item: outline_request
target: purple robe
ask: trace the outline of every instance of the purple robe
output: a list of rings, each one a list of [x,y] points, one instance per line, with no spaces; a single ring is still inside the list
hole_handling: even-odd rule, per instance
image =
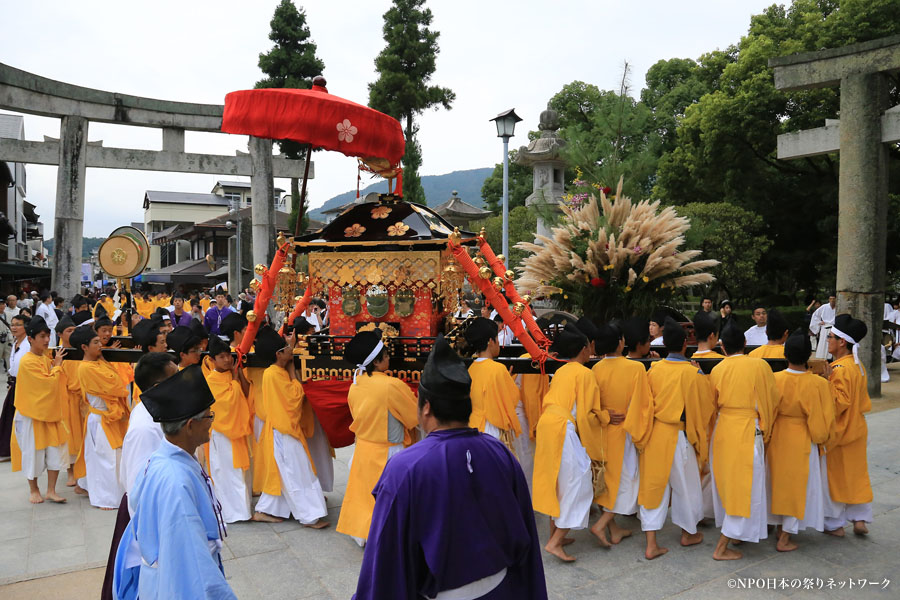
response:
[[[183,311],[181,317],[177,316],[174,310],[169,311],[171,321],[173,328],[179,326],[190,326],[191,321],[192,317],[191,313],[187,311]]]
[[[234,311],[226,305],[223,309],[218,309],[218,305],[213,305],[206,312],[204,320],[204,325],[207,331],[212,335],[218,335],[221,321],[229,314]]]
[[[527,483],[517,460],[500,441],[473,428],[434,431],[423,440],[391,458],[373,492],[376,502],[357,587],[356,600],[378,599],[411,600],[437,596],[439,592],[460,587],[507,569],[507,573],[501,584],[482,598],[495,599],[547,599],[547,594],[539,543]]]

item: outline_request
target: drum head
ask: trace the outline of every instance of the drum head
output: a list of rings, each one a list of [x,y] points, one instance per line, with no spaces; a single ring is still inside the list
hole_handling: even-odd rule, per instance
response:
[[[115,236],[107,239],[99,248],[98,257],[101,268],[112,278],[130,278],[140,273],[143,268],[141,250],[132,238],[123,236]]]

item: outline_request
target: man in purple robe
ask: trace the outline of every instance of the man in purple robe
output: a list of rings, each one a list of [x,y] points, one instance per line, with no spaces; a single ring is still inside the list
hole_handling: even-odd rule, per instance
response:
[[[503,600],[547,599],[547,593],[533,511],[525,477],[514,455],[499,441],[467,426],[472,407],[469,393],[471,382],[465,365],[442,336],[437,339],[423,371],[419,389],[419,422],[428,437],[391,458],[373,492],[376,502],[355,598],[361,600],[389,598],[393,600],[433,598],[452,590],[452,598]]]

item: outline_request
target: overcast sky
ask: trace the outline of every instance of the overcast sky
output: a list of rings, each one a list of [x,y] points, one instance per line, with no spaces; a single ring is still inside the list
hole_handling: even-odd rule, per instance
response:
[[[509,2],[465,0],[429,0],[441,50],[433,83],[452,88],[458,95],[451,111],[427,111],[420,119],[424,159],[421,174],[441,174],[456,170],[493,166],[502,159],[502,147],[490,118],[512,107],[523,118],[510,147],[522,145],[528,129],[536,129],[539,113],[562,86],[578,79],[605,89],[617,89],[625,60],[631,65],[632,94],[638,95],[647,69],[658,60],[676,57],[697,58],[703,53],[735,43],[747,32],[750,18],[772,3],[759,0],[574,0]],[[269,23],[278,0],[170,0],[138,1],[62,0],[31,2],[3,1],[5,23],[0,40],[0,62],[59,81],[115,92],[180,101],[222,104],[226,93],[251,87],[260,77],[257,54],[269,50]],[[367,84],[376,79],[373,60],[383,47],[382,15],[390,5],[389,0],[315,0],[301,4],[325,70],[329,92],[366,105],[368,98]],[[143,219],[142,201],[145,190],[210,192],[216,176],[96,169],[88,169],[84,235],[105,237],[113,228]],[[315,156],[315,178],[309,185],[313,207],[356,186],[356,160],[324,151]],[[92,123],[89,138],[109,146],[161,149],[160,130]],[[29,165],[27,199],[37,206],[50,238],[55,199],[56,167]],[[236,149],[246,150],[247,137],[187,132],[186,151],[233,155]],[[25,136],[31,141],[59,135],[59,120],[26,115]],[[276,180],[276,186],[289,189],[288,180]]]

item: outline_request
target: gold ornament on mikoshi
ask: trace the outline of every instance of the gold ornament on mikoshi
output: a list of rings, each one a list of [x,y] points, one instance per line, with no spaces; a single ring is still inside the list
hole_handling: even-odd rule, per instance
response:
[[[484,257],[478,256],[473,259],[473,261],[476,265],[481,266],[485,265]]]
[[[254,310],[251,310],[247,312],[246,317],[247,321],[251,323],[256,321],[257,317],[257,315]]]
[[[276,310],[283,311],[289,311],[292,307],[292,301],[295,295],[297,274],[295,270],[289,266],[285,265],[279,271],[276,280],[276,286],[274,295],[276,299]]]
[[[251,289],[255,292],[257,291],[260,285],[260,281],[254,278],[248,284]]]
[[[525,309],[525,304],[521,302],[516,302],[513,306],[513,311],[515,315],[520,316],[521,316]]]
[[[498,291],[502,291],[504,284],[503,280],[499,277],[495,277],[492,281],[494,288]]]
[[[492,275],[492,272],[490,268],[486,266],[482,266],[479,270],[479,276],[483,279],[490,279]]]
[[[254,271],[256,275],[263,275],[267,272],[267,268],[262,264],[258,264],[254,266]]]
[[[501,263],[505,263],[506,259],[505,255],[501,254],[497,254],[496,256],[497,260],[501,262]]]
[[[505,277],[506,279],[512,281],[515,277],[515,273],[511,270],[507,270],[505,273]]]
[[[526,294],[522,296],[522,302],[526,304],[526,305],[530,304],[530,303],[532,299],[531,295]]]

